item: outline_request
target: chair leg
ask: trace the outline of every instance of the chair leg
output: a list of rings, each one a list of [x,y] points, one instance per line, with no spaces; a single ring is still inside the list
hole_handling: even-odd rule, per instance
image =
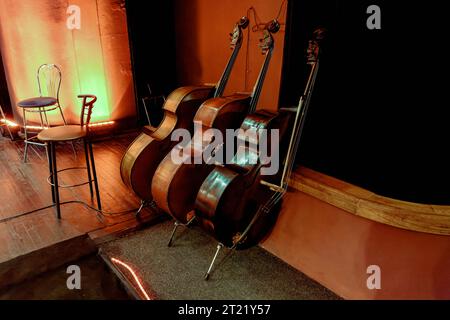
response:
[[[49,167],[50,179],[51,185],[52,201],[54,205],[56,203],[55,198],[55,189],[54,174],[52,156],[52,149],[50,145],[48,143],[46,147],[47,153],[48,163]]]
[[[48,119],[47,112],[44,108],[44,112],[43,110],[46,126],[46,128],[49,128],[50,126]]]
[[[46,125],[45,128],[49,128],[50,127],[48,118],[47,113],[47,112],[44,107],[44,109],[42,111],[43,115],[44,113],[45,125]],[[46,143],[45,146],[47,153],[46,152],[48,161],[50,161],[49,154],[48,149],[49,151],[48,143]],[[42,122],[42,115],[41,117],[41,124]],[[42,126],[43,128],[45,127],[43,126]]]
[[[96,196],[97,200],[98,210],[102,210],[101,204],[100,195],[98,184],[98,180],[96,172],[95,161],[93,152],[92,145],[91,141],[88,141],[88,146],[90,158],[90,160],[92,168],[93,179],[95,188]]]
[[[28,144],[25,140],[24,155],[23,162],[26,163],[27,161],[28,145]]]
[[[88,179],[89,183],[90,193],[91,198],[93,198],[94,197],[92,181],[91,168],[91,166],[89,158],[89,154],[87,142],[84,138],[83,142],[84,146],[86,164]]]
[[[43,113],[46,111],[41,108],[39,108],[39,113],[40,119],[41,129],[42,131],[45,127],[44,126],[44,122],[42,114]]]
[[[14,137],[8,125],[6,124],[5,126],[7,131],[8,131],[11,141],[15,140],[14,139]]]
[[[55,144],[54,142],[50,142],[51,153],[52,161],[52,168],[54,175],[53,174],[54,190],[54,194],[56,206],[57,219],[61,219],[60,201],[59,192],[58,177],[57,164],[56,157]]]
[[[23,110],[23,125],[25,138],[24,143],[25,143],[24,150],[24,155],[23,162],[26,163],[27,161],[28,143],[28,134],[27,129],[26,112],[24,107]]]

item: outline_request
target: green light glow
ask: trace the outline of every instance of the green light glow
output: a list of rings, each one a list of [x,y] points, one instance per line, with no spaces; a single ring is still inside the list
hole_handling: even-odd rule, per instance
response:
[[[82,19],[81,30],[70,30],[66,28],[67,6],[53,7],[49,1],[1,0],[0,5],[0,43],[6,72],[8,76],[9,90],[13,103],[38,95],[38,87],[36,77],[37,70],[40,65],[46,63],[53,63],[59,66],[62,72],[62,81],[60,95],[60,102],[67,120],[72,123],[76,123],[79,118],[81,104],[77,98],[77,94],[95,94],[98,99],[94,107],[92,118],[92,122],[97,122],[110,120],[111,114],[111,103],[108,93],[108,86],[113,79],[108,82],[105,76],[105,67],[103,59],[104,52],[99,28],[98,13],[95,1],[85,0],[74,0],[73,3],[79,5],[82,9]],[[61,122],[61,118],[58,112],[53,111],[48,115],[51,123],[56,124]],[[16,108],[15,113],[21,117],[21,111]],[[33,120],[38,120],[36,115]]]
[[[101,60],[101,55],[97,55],[98,59],[92,59],[84,61],[80,59],[78,60],[83,61],[78,63],[80,93],[91,93],[96,95],[98,99],[94,107],[92,117],[92,122],[104,121],[109,120],[111,112],[109,108],[109,103],[106,80],[104,74],[103,62]],[[101,61],[94,61],[99,60]]]

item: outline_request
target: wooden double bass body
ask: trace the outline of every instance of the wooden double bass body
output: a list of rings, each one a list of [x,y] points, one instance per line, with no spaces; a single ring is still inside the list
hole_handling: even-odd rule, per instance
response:
[[[191,143],[190,153],[186,154],[186,162],[181,163],[177,163],[172,160],[172,152],[183,153],[183,148],[177,146],[173,151],[166,155],[166,156],[156,170],[152,183],[152,192],[155,201],[159,208],[170,214],[183,224],[187,223],[190,219],[189,213],[192,211],[197,191],[205,178],[214,167],[209,164],[201,164],[195,163],[195,154],[203,155],[206,147],[212,141],[202,140],[200,144]],[[227,97],[217,98],[211,99],[202,104],[193,120],[201,123],[198,132],[194,132],[194,136],[193,140],[197,139],[196,135],[201,135],[200,131],[204,131],[210,128],[215,128],[223,132],[228,128],[238,128],[248,111],[249,105],[250,95],[240,95],[238,94]]]
[[[172,153],[182,153],[182,148],[175,147],[173,151],[167,155],[156,171],[152,183],[152,194],[157,205],[177,220],[175,221],[185,224],[189,223],[193,217],[192,213],[197,193],[204,180],[214,168],[213,164],[202,161],[195,163],[195,154],[203,155],[213,141],[201,133],[210,128],[218,129],[223,137],[227,129],[238,129],[248,113],[254,112],[260,95],[265,76],[267,72],[273,49],[273,39],[271,33],[278,32],[279,26],[277,22],[270,32],[266,30],[260,46],[266,56],[252,94],[234,94],[230,96],[211,99],[203,103],[195,116],[194,121],[200,124],[190,143],[191,152],[186,155],[186,162],[180,163],[173,161]]]
[[[236,156],[231,164],[224,166],[217,166],[204,181],[198,193],[195,204],[195,215],[202,228],[214,236],[220,244],[235,249],[244,249],[257,244],[265,237],[275,223],[281,206],[281,201],[287,189],[294,162],[316,78],[319,65],[319,42],[323,37],[324,29],[319,29],[314,32],[314,38],[309,43],[307,54],[307,62],[311,67],[305,90],[296,109],[280,111],[276,114],[260,111],[246,118],[242,129],[253,127],[257,130],[266,129],[278,129],[280,140],[280,169],[276,175],[263,175],[261,161],[253,161],[260,158],[259,151],[261,147],[260,142],[255,143],[258,147],[246,147],[245,156],[240,158]],[[292,127],[291,133],[287,135],[287,127]],[[211,266],[206,276],[210,275]]]
[[[261,144],[257,141],[246,146],[236,154],[231,163],[224,166],[216,166],[202,184],[196,198],[195,205],[195,216],[201,227],[216,238],[219,242],[228,247],[232,247],[242,233],[250,223],[260,205],[262,200],[272,197],[274,192],[260,183],[263,179],[275,183],[279,181],[281,171],[272,176],[261,176],[261,169],[267,166],[258,161]],[[269,131],[278,129],[279,143],[278,149],[282,159],[288,147],[286,137],[289,125],[292,121],[291,112],[276,113],[265,110],[259,110],[245,119],[241,129],[246,130],[253,129],[258,133],[263,129]],[[242,249],[259,243],[275,223],[282,202],[278,202],[269,214],[263,215],[246,235],[244,240],[237,248]],[[246,136],[238,136],[244,146]],[[267,148],[271,150],[270,139],[265,142]]]
[[[249,22],[247,17],[242,17],[235,26],[231,38],[231,45],[233,51],[220,80],[216,86],[190,86],[178,88],[169,95],[163,106],[164,114],[163,120],[160,125],[156,128],[149,126],[145,126],[143,131],[129,146],[122,159],[120,169],[122,179],[125,184],[132,189],[137,196],[142,200],[142,203],[150,203],[153,199],[151,191],[151,184],[152,178],[159,164],[176,144],[176,141],[172,141],[171,136],[172,132],[177,129],[187,129],[192,135],[193,129],[193,119],[198,110],[199,106],[208,99],[222,95],[232,69],[242,44],[243,38],[243,34],[242,30],[246,28]]]
[[[212,96],[215,89],[213,86],[203,86],[193,87],[183,87],[177,89],[168,96],[163,108],[165,112],[163,120],[159,127],[155,128],[150,126],[145,126],[143,131],[132,143],[128,148],[122,159],[120,172],[123,182],[134,191],[139,198],[146,201],[152,200],[150,189],[151,178],[157,167],[166,154],[170,151],[174,144],[169,137],[175,129],[182,128],[190,129],[192,125],[192,120],[200,104]]]

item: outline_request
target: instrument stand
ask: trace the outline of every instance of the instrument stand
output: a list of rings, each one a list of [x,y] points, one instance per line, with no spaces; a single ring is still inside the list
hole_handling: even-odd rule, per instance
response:
[[[147,205],[146,201],[145,200],[141,200],[140,203],[140,205],[137,211],[134,213],[135,217],[139,217],[141,212]]]
[[[151,210],[156,213],[159,212],[159,208],[157,206],[155,201],[154,200],[150,201],[146,200],[141,200],[140,203],[140,205],[136,212],[134,214],[136,218],[140,217],[140,213],[141,213],[143,209],[149,207],[150,209]]]
[[[253,225],[262,213],[266,214],[270,213],[266,206],[264,206],[259,209],[255,215],[252,220],[246,228],[243,233],[238,236],[233,242],[233,246],[229,247],[229,251],[227,255],[227,256],[234,252],[239,244],[243,241]],[[210,274],[214,264],[220,251],[224,246],[222,243],[218,243],[217,247],[216,252],[204,277],[204,280],[209,280]]]
[[[173,242],[173,239],[175,235],[176,231],[180,225],[181,226],[188,228],[193,221],[195,220],[195,216],[194,216],[185,224],[184,224],[178,221],[175,221],[174,226],[174,228],[171,234],[171,236],[168,243],[168,247],[172,247],[171,246]]]

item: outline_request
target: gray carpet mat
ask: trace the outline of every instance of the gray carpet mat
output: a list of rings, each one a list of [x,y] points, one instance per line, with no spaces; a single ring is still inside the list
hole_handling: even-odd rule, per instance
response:
[[[224,248],[219,255],[209,281],[205,281],[203,277],[214,254],[217,244],[214,239],[195,227],[189,229],[179,228],[172,247],[167,247],[167,242],[173,227],[173,222],[164,222],[114,241],[102,245],[100,250],[110,258],[117,257],[133,266],[159,299],[168,300],[212,300],[217,299],[232,300],[269,300],[340,299],[335,294],[258,246],[242,251],[236,251],[227,256],[228,249]]]

